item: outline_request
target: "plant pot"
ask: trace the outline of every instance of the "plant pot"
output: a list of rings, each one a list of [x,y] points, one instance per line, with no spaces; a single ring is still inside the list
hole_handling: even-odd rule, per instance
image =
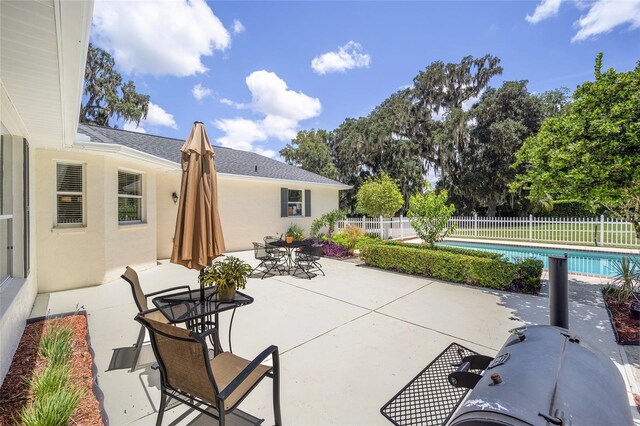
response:
[[[224,302],[232,302],[235,298],[236,289],[235,285],[231,286],[226,286],[222,289],[218,289],[218,297],[219,301]]]
[[[636,320],[640,320],[640,302],[634,300],[634,301],[631,302],[630,307],[630,314],[632,318]]]
[[[286,242],[287,244],[291,244],[293,241],[293,237],[291,236],[286,236],[285,239],[286,237]]]

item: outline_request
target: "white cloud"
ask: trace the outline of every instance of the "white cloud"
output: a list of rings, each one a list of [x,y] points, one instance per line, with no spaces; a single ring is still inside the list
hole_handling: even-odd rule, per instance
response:
[[[237,109],[242,109],[246,108],[246,105],[244,104],[235,102],[227,98],[223,98],[219,100],[219,102],[225,105],[233,107]]]
[[[543,20],[556,15],[558,13],[562,0],[543,0],[536,8],[533,15],[528,15],[524,18],[530,23],[535,24]]]
[[[245,31],[245,28],[243,24],[238,20],[234,20],[232,28],[232,31],[234,35],[239,34]]]
[[[123,128],[126,130],[142,133],[147,133],[146,127],[169,127],[175,129],[179,128],[178,127],[173,115],[167,112],[162,108],[156,104],[149,102],[149,107],[146,119],[142,119],[138,125],[133,122],[125,121]]]
[[[580,41],[605,33],[612,31],[615,27],[622,25],[629,24],[629,29],[635,29],[640,28],[640,0],[613,1],[611,0],[598,0],[592,5],[587,14],[581,17],[575,24],[579,29],[571,41],[573,42]]]
[[[311,65],[314,71],[319,74],[324,74],[332,72],[344,72],[347,70],[355,68],[369,68],[371,58],[369,54],[362,53],[362,47],[358,42],[350,41],[346,44],[338,48],[338,51],[328,52],[316,57],[312,60]]]
[[[94,43],[112,53],[118,66],[126,73],[161,75],[188,76],[208,70],[201,60],[203,56],[211,56],[215,50],[225,50],[231,43],[230,34],[208,6],[205,0],[151,1],[119,1],[97,0],[94,7],[92,37]]]
[[[152,126],[158,126],[169,127],[175,129],[179,128],[176,123],[172,114],[168,113],[161,107],[149,101],[149,107],[148,114],[146,118],[140,122]]]
[[[127,121],[125,121],[123,128],[125,130],[140,133],[146,133],[145,129],[139,125],[137,125],[133,122]]]
[[[214,93],[213,92],[210,88],[205,87],[198,83],[192,89],[192,94],[195,99],[199,101],[200,101],[205,98],[210,96]]]
[[[214,125],[225,134],[216,140],[223,146],[257,152],[271,157],[275,155],[274,151],[254,146],[254,144],[265,141],[269,138],[275,138],[281,140],[288,140],[295,137],[298,130],[299,122],[319,115],[321,111],[321,104],[319,99],[310,97],[303,93],[290,90],[285,82],[274,73],[262,70],[254,72],[245,79],[252,96],[251,102],[247,104],[236,103],[228,99],[221,99],[221,102],[239,109],[249,109],[264,118],[253,120],[239,117],[214,120]]]
[[[586,14],[582,16],[573,24],[577,28],[577,32],[571,40],[573,42],[585,40],[611,31],[616,27],[628,24],[630,30],[640,28],[640,0],[606,0],[584,1],[578,0],[571,2],[578,10],[587,10]],[[525,19],[534,24],[553,16],[557,15],[561,4],[565,0],[543,0],[536,8],[533,15],[527,15]]]

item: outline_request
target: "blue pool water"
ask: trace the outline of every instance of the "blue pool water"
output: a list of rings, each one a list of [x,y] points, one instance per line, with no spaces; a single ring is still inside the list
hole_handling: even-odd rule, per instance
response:
[[[596,275],[609,277],[614,275],[612,263],[621,260],[624,255],[620,254],[607,253],[588,251],[578,251],[558,249],[526,247],[511,246],[492,244],[484,244],[448,241],[437,243],[437,245],[442,245],[472,249],[500,253],[510,260],[532,257],[543,261],[545,269],[548,269],[548,256],[553,255],[568,255],[568,269],[569,273],[574,273]]]

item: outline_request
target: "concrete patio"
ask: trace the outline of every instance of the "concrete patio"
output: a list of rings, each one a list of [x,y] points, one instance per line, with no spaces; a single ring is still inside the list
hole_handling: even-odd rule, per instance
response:
[[[329,259],[322,259],[326,275],[309,280],[286,276],[250,280],[244,292],[254,297],[256,302],[237,310],[233,327],[233,349],[236,354],[251,359],[270,344],[276,344],[280,349],[282,383],[281,388],[283,423],[299,425],[390,425],[378,410],[384,404],[449,344],[455,341],[480,353],[494,355],[506,340],[508,330],[522,324],[548,324],[548,298],[481,289],[384,271]],[[32,317],[72,311],[82,306],[88,312],[89,331],[97,369],[99,386],[104,394],[104,407],[111,425],[154,425],[159,398],[159,374],[146,365],[131,373],[124,369],[107,371],[115,348],[130,347],[135,341],[140,327],[133,321],[136,311],[128,284],[120,280],[102,286],[38,295]],[[630,365],[624,349],[617,345],[597,285],[573,282],[570,310],[570,328],[583,339],[596,345],[615,362],[625,379],[629,392],[638,392],[633,376],[638,366]],[[181,284],[196,285],[196,272],[163,261],[159,266],[139,273],[145,293]],[[243,411],[264,419],[266,425],[273,424],[271,384],[267,379],[239,406]],[[166,413],[164,425],[176,420],[183,424],[210,424],[210,419],[188,411],[188,407],[181,406]],[[254,265],[253,252],[233,253]],[[226,313],[223,317],[223,337],[230,317]],[[640,424],[634,407],[636,424]],[[224,336],[222,345],[229,346]]]

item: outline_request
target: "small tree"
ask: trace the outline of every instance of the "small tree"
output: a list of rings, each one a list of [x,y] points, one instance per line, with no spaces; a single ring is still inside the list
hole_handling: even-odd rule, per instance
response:
[[[328,228],[327,235],[330,239],[333,236],[337,222],[346,218],[346,212],[340,209],[336,209],[329,212],[314,220],[311,226],[310,233],[312,237],[316,237],[320,236],[320,230],[325,226]]]
[[[433,246],[435,242],[441,240],[451,234],[455,229],[455,223],[447,229],[447,224],[455,209],[453,204],[447,205],[448,195],[447,190],[441,190],[438,195],[427,181],[424,193],[412,196],[409,201],[409,209],[407,215],[413,228],[421,239]]]
[[[361,186],[356,195],[356,211],[372,217],[384,216],[385,217],[392,217],[403,205],[403,198],[401,193],[397,186],[387,174],[383,173],[375,179],[367,179]]]

